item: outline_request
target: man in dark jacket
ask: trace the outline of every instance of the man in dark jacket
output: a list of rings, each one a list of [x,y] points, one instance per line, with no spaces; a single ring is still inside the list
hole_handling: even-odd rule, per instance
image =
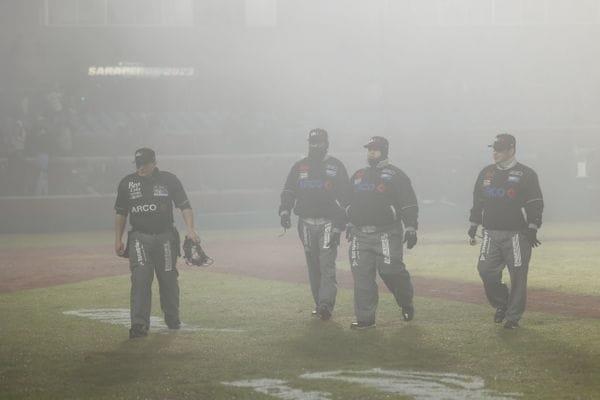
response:
[[[308,156],[295,163],[290,171],[281,194],[281,202],[279,213],[282,227],[288,230],[291,226],[291,210],[299,217],[298,230],[305,252],[311,289],[315,304],[313,315],[317,315],[323,320],[330,319],[335,305],[337,286],[335,265],[341,232],[345,230],[346,224],[345,208],[349,191],[349,179],[344,165],[337,159],[327,154],[329,144],[327,131],[321,129],[314,129],[309,132],[309,151]]]
[[[541,244],[537,238],[537,231],[541,227],[544,202],[537,175],[534,170],[518,162],[515,157],[516,143],[514,136],[507,134],[499,134],[491,146],[495,163],[484,168],[478,176],[474,187],[473,204],[470,214],[471,225],[468,234],[474,244],[478,226],[483,224],[483,238],[478,265],[478,269],[483,282],[487,298],[492,306],[496,308],[494,320],[497,324],[505,321],[504,327],[508,329],[516,329],[525,310],[528,267],[533,247]],[[502,271],[507,265],[511,282],[511,290],[502,282]]]
[[[404,172],[389,162],[388,157],[389,145],[387,139],[375,135],[364,147],[368,149],[368,167],[359,170],[350,178],[353,189],[350,204],[347,211],[351,225],[349,238],[351,239],[350,254],[351,267],[354,279],[354,301],[356,320],[350,327],[356,329],[366,329],[375,327],[375,319],[378,300],[378,290],[375,272],[379,271],[380,276],[395,298],[402,311],[403,319],[408,322],[414,318],[413,289],[410,276],[403,261],[403,242],[410,249],[417,244],[418,210],[417,199],[410,180]]]

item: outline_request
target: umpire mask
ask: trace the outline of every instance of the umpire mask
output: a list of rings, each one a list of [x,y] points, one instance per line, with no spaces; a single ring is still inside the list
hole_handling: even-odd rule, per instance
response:
[[[311,160],[322,161],[325,157],[327,153],[328,149],[328,135],[326,130],[317,128],[310,131],[308,140],[309,144],[308,156]]]

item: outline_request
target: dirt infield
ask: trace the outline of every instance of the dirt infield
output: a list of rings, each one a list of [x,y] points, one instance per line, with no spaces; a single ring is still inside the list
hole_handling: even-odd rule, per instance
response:
[[[95,278],[125,274],[129,273],[127,261],[114,256],[110,245],[96,247],[55,247],[43,249],[0,249],[0,293],[78,282]],[[211,270],[217,272],[295,283],[307,283],[307,274],[302,250],[292,234],[280,239],[223,240],[207,243],[211,254],[217,261]],[[530,289],[528,293],[528,310],[590,318],[600,318],[600,296],[590,296],[564,293],[548,290]],[[414,276],[415,292],[417,296],[443,299],[484,305],[486,301],[481,284]],[[338,271],[339,286],[347,288],[352,288],[352,277],[350,271]],[[341,258],[346,256],[347,246],[342,246],[340,252]],[[193,269],[180,263],[179,268],[184,271]]]

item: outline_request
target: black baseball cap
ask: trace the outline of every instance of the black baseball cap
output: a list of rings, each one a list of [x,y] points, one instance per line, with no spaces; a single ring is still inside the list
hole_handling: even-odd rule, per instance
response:
[[[488,146],[499,152],[506,151],[516,147],[516,140],[514,136],[506,133],[504,133],[496,136],[494,143],[493,143]]]
[[[137,168],[138,168],[146,164],[151,163],[156,161],[156,155],[154,151],[152,149],[148,148],[141,148],[137,150],[136,149],[135,156],[135,161],[134,161]]]
[[[371,137],[368,143],[363,146],[364,148],[371,149],[371,148],[379,150],[387,150],[389,147],[389,143],[387,139],[383,137],[379,136],[375,136]]]
[[[328,143],[328,134],[326,130],[319,128],[315,128],[310,131],[308,137],[309,144],[313,145],[326,144]]]

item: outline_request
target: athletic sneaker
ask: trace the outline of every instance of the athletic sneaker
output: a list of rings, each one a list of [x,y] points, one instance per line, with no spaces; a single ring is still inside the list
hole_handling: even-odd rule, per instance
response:
[[[504,328],[507,329],[515,329],[519,328],[519,324],[518,321],[513,321],[507,320],[505,324],[504,323]]]
[[[318,317],[319,315],[318,311],[316,309],[312,311],[311,314],[312,317]]]
[[[402,314],[404,321],[409,321],[413,320],[415,312],[414,306],[412,305],[408,305],[410,306],[403,306],[402,309]]]
[[[352,322],[350,328],[356,330],[364,330],[371,329],[376,327],[376,325],[374,322],[370,323],[360,322]]]
[[[326,321],[330,319],[331,319],[332,314],[328,307],[324,305],[320,306],[318,313],[321,320]]]
[[[506,313],[506,310],[502,308],[498,308],[495,313],[494,316],[494,322],[497,323],[501,323],[504,321]]]
[[[148,336],[148,332],[147,328],[143,325],[139,324],[134,324],[129,331],[129,338],[132,339]]]

